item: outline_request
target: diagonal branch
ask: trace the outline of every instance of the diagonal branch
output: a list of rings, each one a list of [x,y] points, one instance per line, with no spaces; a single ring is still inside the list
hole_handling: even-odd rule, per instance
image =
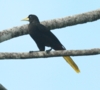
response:
[[[76,15],[70,16],[65,17],[51,20],[41,22],[41,23],[51,30],[52,29],[62,28],[65,27],[74,25],[81,24],[88,22],[96,21],[96,20],[100,19],[100,9],[97,10],[88,12]],[[16,37],[23,35],[28,34],[28,25],[21,25],[23,26],[12,27],[14,28],[4,30],[0,32],[0,42],[2,42],[10,39]]]
[[[44,51],[38,52],[39,51],[35,51],[32,53],[6,53],[8,52],[4,53],[0,53],[0,59],[15,59],[13,60],[18,59],[23,59],[36,58],[42,58],[53,57],[66,56],[81,56],[94,55],[100,54],[100,48],[94,48],[96,49],[82,50],[67,50],[69,51],[65,50],[51,51],[48,53]]]

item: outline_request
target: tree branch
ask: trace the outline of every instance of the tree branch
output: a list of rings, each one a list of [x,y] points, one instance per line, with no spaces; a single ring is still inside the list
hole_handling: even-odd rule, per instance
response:
[[[0,85],[0,90],[7,90],[1,83]]]
[[[13,60],[18,59],[23,59],[36,58],[42,58],[53,57],[66,56],[81,56],[94,55],[100,54],[100,48],[94,48],[96,49],[82,50],[67,50],[69,51],[65,50],[51,51],[48,53],[44,51],[38,52],[39,51],[35,51],[32,53],[10,53],[4,52],[6,53],[0,53],[0,59],[15,59]]]
[[[84,23],[89,22],[95,21],[99,19],[100,19],[100,9],[93,11],[80,14],[71,16],[69,16],[62,18],[55,19],[41,22],[41,23],[51,30],[52,29],[62,28],[65,27],[75,25]],[[27,24],[25,25],[19,26],[11,28],[12,29],[7,29],[0,32],[0,42],[2,42],[10,39],[16,37],[23,35],[28,34],[28,25]]]

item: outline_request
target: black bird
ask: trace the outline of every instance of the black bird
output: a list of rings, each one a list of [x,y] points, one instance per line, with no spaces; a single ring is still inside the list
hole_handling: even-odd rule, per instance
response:
[[[47,29],[44,25],[41,24],[37,16],[35,15],[31,15],[33,14],[30,15],[26,18],[22,20],[25,21],[29,21],[30,22],[28,26],[29,32],[29,33],[32,38],[36,43],[40,51],[45,51],[45,46],[51,47],[52,49],[57,50],[67,50],[65,48],[53,33],[49,30],[48,31],[48,27]],[[63,56],[63,57],[71,66],[78,74],[80,71],[78,67],[75,63],[71,58],[70,56]]]

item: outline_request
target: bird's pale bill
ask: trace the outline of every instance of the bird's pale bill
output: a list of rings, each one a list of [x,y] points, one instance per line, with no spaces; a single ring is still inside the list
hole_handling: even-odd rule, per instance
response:
[[[22,21],[29,21],[29,18],[27,17],[21,20]]]

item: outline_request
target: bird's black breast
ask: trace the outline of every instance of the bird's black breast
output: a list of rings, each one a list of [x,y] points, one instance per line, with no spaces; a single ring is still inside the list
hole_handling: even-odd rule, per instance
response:
[[[30,35],[34,40],[37,44],[41,44],[45,46],[49,46],[49,45],[46,40],[45,35],[46,37],[45,32],[42,32],[41,25],[37,24],[31,24],[33,25],[29,25],[29,33]],[[43,34],[44,34],[44,35],[43,36]]]

